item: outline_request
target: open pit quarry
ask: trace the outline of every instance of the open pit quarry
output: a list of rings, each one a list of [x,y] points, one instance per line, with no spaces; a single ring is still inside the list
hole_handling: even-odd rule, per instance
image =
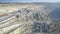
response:
[[[59,7],[59,5],[56,6],[55,4],[50,6],[51,5],[45,4],[47,5],[41,4],[38,5],[34,4],[0,4],[0,34],[55,34],[60,32],[60,22],[56,20],[55,20],[48,15],[49,13],[53,11],[56,7]]]

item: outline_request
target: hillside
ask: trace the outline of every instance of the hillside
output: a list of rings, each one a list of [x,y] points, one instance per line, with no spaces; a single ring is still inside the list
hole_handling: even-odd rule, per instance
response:
[[[59,10],[60,8],[59,7],[60,7],[60,4],[59,3],[25,3],[25,4],[24,3],[18,4],[18,3],[17,4],[12,3],[12,4],[8,4],[8,3],[7,4],[0,4],[0,15],[1,17],[0,17],[0,34],[33,34],[33,33],[56,33],[56,32],[60,32],[59,26],[60,27],[60,22],[59,21],[60,20],[60,17],[59,17],[60,12],[59,12],[60,10]],[[5,15],[6,14],[6,15]],[[1,15],[2,15],[2,16]],[[57,19],[57,20],[56,19]]]

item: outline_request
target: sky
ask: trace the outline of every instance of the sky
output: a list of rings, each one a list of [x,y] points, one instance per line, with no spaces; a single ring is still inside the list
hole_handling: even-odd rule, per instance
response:
[[[60,2],[60,0],[0,0],[0,2]]]

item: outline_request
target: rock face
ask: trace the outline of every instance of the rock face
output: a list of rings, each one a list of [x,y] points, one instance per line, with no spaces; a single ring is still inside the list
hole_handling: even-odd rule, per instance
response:
[[[8,13],[9,14],[1,19],[0,19],[0,30],[1,31],[0,34],[34,34],[34,33],[56,33],[56,32],[60,32],[60,25],[59,25],[60,24],[59,21],[57,21],[53,19],[48,15],[50,13],[50,9],[51,11],[55,8],[52,8],[55,4],[53,6],[45,5],[45,6],[44,5],[32,5],[26,8],[19,9],[15,11],[14,12]],[[50,8],[49,8],[50,7]],[[52,8],[52,9],[51,8]]]

